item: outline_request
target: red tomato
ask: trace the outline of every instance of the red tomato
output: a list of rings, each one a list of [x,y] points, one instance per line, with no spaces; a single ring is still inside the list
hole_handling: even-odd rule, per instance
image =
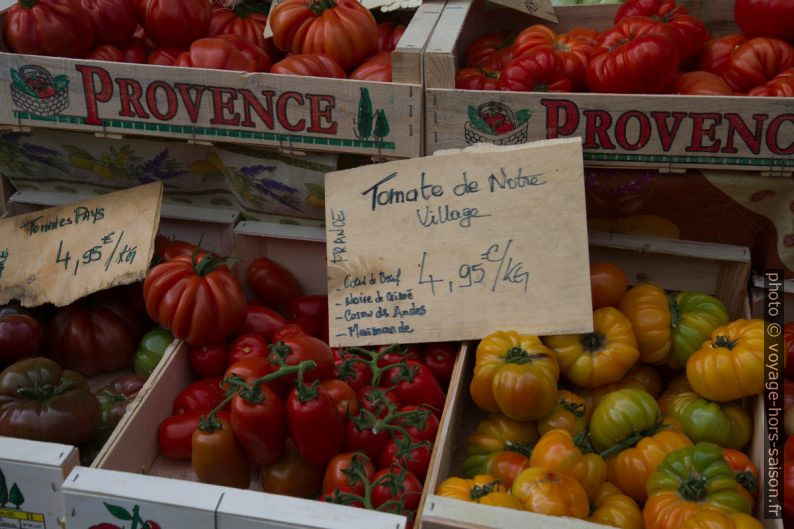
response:
[[[433,374],[436,379],[443,388],[448,388],[451,378],[457,354],[456,344],[448,342],[437,342],[423,345],[421,359]]]
[[[377,461],[390,438],[389,431],[387,430],[378,431],[378,433],[373,433],[372,429],[359,427],[354,419],[347,422],[345,428],[344,451],[363,451],[372,461]]]
[[[335,354],[334,365],[334,377],[345,382],[356,391],[358,391],[368,386],[372,379],[372,372],[368,365],[362,362],[349,362],[350,370],[346,370],[340,371],[343,361],[343,356],[350,357],[356,357],[354,353],[346,352],[337,357]]]
[[[124,62],[125,57],[123,52],[115,46],[109,45],[101,45],[88,53],[85,57],[87,59],[100,61],[117,62]]]
[[[510,91],[559,92],[571,91],[573,87],[572,79],[566,78],[565,64],[562,58],[549,48],[538,47],[528,51],[505,66],[500,75],[499,82],[501,89]]]
[[[614,27],[601,34],[598,45],[602,51],[594,57],[588,66],[586,74],[587,85],[592,91],[600,93],[660,93],[668,87],[677,73],[679,62],[679,51],[675,44],[675,35],[669,25],[659,23],[644,17],[629,17],[623,19]]]
[[[260,305],[248,304],[246,318],[242,332],[258,334],[272,343],[274,341],[275,333],[287,324],[286,318],[277,312],[269,308]]]
[[[121,49],[124,56],[124,62],[139,64],[143,64],[147,62],[147,52],[145,44],[140,40],[134,38],[128,42],[128,44]]]
[[[258,334],[251,333],[247,333],[238,336],[232,344],[230,349],[229,358],[229,363],[232,364],[244,359],[254,357],[268,358],[270,353],[267,340]]]
[[[304,317],[319,321],[327,320],[328,314],[328,299],[327,295],[309,295],[297,297],[292,299],[289,305],[289,315],[290,319],[295,320]]]
[[[697,69],[722,76],[732,52],[742,44],[746,42],[747,38],[742,35],[735,34],[725,36],[707,41],[698,59],[697,65]]]
[[[397,411],[402,412],[407,412],[426,411],[425,427],[421,430],[414,426],[401,425],[406,431],[410,437],[418,441],[426,441],[434,443],[440,423],[438,417],[428,409],[422,406],[413,405],[404,406]]]
[[[164,243],[160,249],[158,255],[165,261],[169,261],[179,256],[191,257],[201,250],[194,244],[180,240],[171,240]],[[185,52],[182,49],[180,53]],[[202,255],[206,255],[205,251]]]
[[[225,34],[214,37],[225,40],[233,45],[245,56],[254,63],[256,72],[268,72],[272,65],[271,59],[265,51],[256,44],[238,35]]]
[[[200,346],[188,346],[189,354],[189,361],[194,372],[203,378],[216,377],[222,376],[230,364],[229,359],[229,350],[227,345],[223,342]]]
[[[794,463],[786,463],[783,468],[783,508],[787,521],[790,517],[794,517]],[[789,524],[788,520],[784,526]]]
[[[608,306],[617,307],[628,289],[628,278],[621,268],[613,264],[605,262],[592,264],[590,268],[591,296],[592,304],[594,310]]]
[[[276,364],[272,355],[279,355],[287,365],[294,366],[306,360],[313,360],[317,365],[304,373],[304,381],[308,383],[317,380],[326,380],[333,377],[333,355],[328,345],[319,339],[305,335],[287,337],[276,345],[271,354],[271,363]],[[291,382],[297,379],[295,374],[284,378]]]
[[[459,89],[468,90],[500,90],[499,79],[500,72],[486,69],[487,68],[463,68],[457,72],[455,80],[455,87]]]
[[[466,67],[475,69],[482,68],[492,71],[499,71],[512,61],[514,56],[513,53],[514,34],[507,31],[499,31],[484,35],[476,39],[469,45],[466,55]]]
[[[273,343],[276,343],[290,337],[305,335],[313,336],[312,335],[305,326],[298,323],[290,322],[279,329],[273,336]]]
[[[350,70],[377,51],[378,38],[379,34],[377,24],[369,9],[356,0],[338,0],[334,2],[308,3],[304,0],[285,0],[272,8],[269,15],[275,45],[282,50],[298,54],[324,53],[336,61],[343,70]]]
[[[359,80],[365,81],[388,82],[392,82],[392,64],[390,52],[381,52],[367,59],[350,74],[349,78]]]
[[[2,307],[0,311],[0,368],[11,364],[24,357],[34,355],[42,346],[44,339],[44,331],[40,323],[29,315],[21,313],[16,308]]]
[[[324,77],[344,79],[346,76],[345,72],[339,64],[332,58],[322,53],[316,53],[312,54],[297,54],[291,55],[274,64],[269,73],[300,76]]]
[[[186,51],[185,49],[169,47],[171,48],[159,48],[152,52],[147,59],[147,64],[154,65],[172,66],[176,59]]]
[[[97,45],[108,44],[118,48],[124,47],[132,37],[138,24],[138,7],[137,2],[126,0],[81,0],[82,4],[90,14],[94,28],[94,40]]]
[[[69,57],[82,57],[91,49],[94,39],[94,29],[91,16],[78,0],[39,0],[31,2],[16,2],[7,12],[3,34],[4,40],[9,49],[15,53]]]
[[[733,96],[734,92],[722,77],[712,73],[703,71],[695,71],[680,74],[676,76],[668,90],[670,94],[695,95],[716,95]]]
[[[326,468],[322,488],[323,494],[332,494],[335,489],[341,489],[356,495],[363,496],[365,491],[365,483],[357,476],[353,480],[349,474],[351,466],[365,475],[367,479],[371,482],[375,474],[375,467],[366,455],[360,452],[346,452],[334,456],[329,462]]]
[[[378,25],[378,37],[377,52],[390,52],[395,50],[399,41],[404,33],[406,26],[402,24],[396,24],[392,22],[383,22]]]
[[[259,357],[253,357],[236,362],[229,366],[225,373],[223,378],[225,379],[235,374],[249,384],[277,370],[276,366],[270,363],[267,359]],[[291,388],[288,382],[282,378],[268,382],[267,384],[280,398],[285,399],[289,393]]]
[[[208,255],[196,262],[191,258],[182,255],[150,269],[144,282],[143,291],[147,311],[152,318],[171,331],[174,336],[194,346],[217,342],[242,328],[246,320],[246,303],[242,288],[234,275],[223,265],[223,261]]]
[[[224,391],[221,387],[219,378],[207,378],[196,381],[190,384],[178,394],[173,403],[173,415],[195,412],[206,412],[210,411],[216,407],[224,400],[225,396]]]
[[[503,483],[506,487],[510,488],[518,474],[525,469],[530,467],[529,458],[516,452],[510,451],[505,451],[496,454],[490,462],[490,469],[489,473]]]
[[[738,92],[746,92],[755,87],[763,85],[776,76],[794,65],[794,47],[783,40],[765,38],[753,38],[732,51],[723,72],[723,77],[730,86]]]
[[[375,474],[373,481],[381,481],[380,485],[373,487],[371,496],[373,507],[377,508],[390,500],[402,501],[404,510],[417,510],[421,497],[422,486],[418,479],[409,471],[402,471],[398,466],[381,470]],[[391,473],[394,478],[384,478]],[[399,479],[401,472],[404,472],[404,477]],[[398,492],[394,493],[392,491],[394,487]],[[388,486],[391,484],[396,485],[395,487]]]
[[[516,59],[524,56],[531,50],[538,48],[545,48],[551,50],[563,60],[563,66],[565,77],[571,80],[573,90],[583,90],[585,86],[585,73],[587,66],[597,50],[597,32],[586,29],[576,29],[566,34],[559,35],[546,25],[533,25],[520,33],[516,38],[513,47],[513,57]]]
[[[187,48],[195,41],[207,35],[211,16],[211,3],[204,0],[142,0],[140,6],[140,23],[149,39],[161,47],[180,47]]]
[[[783,392],[784,402],[784,411],[788,410],[789,408],[794,407],[794,381],[792,381],[787,378],[786,377],[783,381],[784,388]]]
[[[133,37],[142,41],[146,47],[148,51],[154,51],[158,46],[147,37],[143,28],[139,23],[134,33],[133,32]],[[135,2],[138,3],[138,13],[140,13],[140,2]]]
[[[339,412],[342,417],[348,417],[348,412],[352,415],[357,415],[359,410],[359,402],[355,391],[347,384],[341,380],[330,379],[322,382],[320,386],[328,392],[331,396],[336,404]]]
[[[292,390],[286,402],[287,421],[290,435],[303,459],[310,463],[319,464],[325,464],[335,455],[339,453],[344,439],[344,425],[343,418],[339,413],[333,398],[322,388],[318,387],[315,394],[306,401],[302,402],[297,388]]]
[[[264,31],[267,20],[267,7],[260,9],[258,4],[250,2],[242,2],[232,9],[229,9],[215,5],[213,8],[207,36],[213,37],[226,34],[236,35],[255,44],[265,51],[267,47]]]
[[[403,345],[391,350],[393,351],[381,356],[378,359],[377,365],[382,368],[394,364],[398,364],[410,359],[418,360],[420,356],[420,351],[416,345]],[[376,351],[381,352],[392,346],[380,346]]]
[[[427,446],[419,446],[408,451],[406,444],[404,449],[400,443],[391,438],[387,443],[381,454],[379,461],[380,468],[389,468],[393,465],[398,465],[403,466],[409,471],[417,477],[420,482],[423,482],[427,474],[429,467],[431,455],[431,448]],[[411,440],[411,444],[417,441]]]
[[[440,414],[444,407],[446,396],[430,370],[421,362],[409,359],[406,366],[389,369],[385,374],[385,386],[397,385],[395,391],[402,404],[426,405],[432,410]]]
[[[629,0],[620,6],[615,18],[616,24],[627,17],[636,16],[645,16],[654,18],[664,24],[668,24],[675,34],[675,41],[680,53],[680,59],[682,63],[698,54],[710,37],[704,22],[697,18],[688,14],[686,9],[677,5],[675,0]]]
[[[168,417],[161,422],[158,431],[159,447],[161,452],[166,456],[173,459],[190,459],[191,455],[191,441],[193,432],[197,429],[202,412],[192,412]],[[228,420],[231,419],[229,413],[224,411],[219,411],[218,415],[224,417]]]
[[[360,406],[374,414],[380,418],[384,417],[388,411],[387,405],[377,396],[381,394],[393,404],[396,409],[402,405],[395,389],[384,393],[382,388],[374,389],[370,387],[365,387],[357,391],[357,394]]]
[[[178,57],[174,62],[173,67],[191,67],[234,71],[257,72],[258,64],[248,56],[239,50],[237,46],[225,39],[218,37],[209,37],[195,40],[190,46],[189,50]]]
[[[266,385],[261,385],[259,395],[250,395],[252,400],[247,400],[249,395],[238,393],[231,401],[231,423],[233,431],[251,460],[256,464],[262,466],[268,465],[276,461],[284,450],[286,438],[286,419],[284,405],[278,395]]]
[[[285,314],[292,300],[303,295],[302,289],[296,279],[288,270],[278,263],[266,257],[261,257],[254,260],[249,264],[246,275],[247,283],[258,299],[268,306]]]
[[[734,11],[735,20],[744,34],[750,37],[772,37],[794,42],[794,4],[789,0],[736,0]]]
[[[764,85],[756,87],[750,90],[747,95],[749,96],[772,97],[794,97],[794,68],[789,68],[778,75]]]

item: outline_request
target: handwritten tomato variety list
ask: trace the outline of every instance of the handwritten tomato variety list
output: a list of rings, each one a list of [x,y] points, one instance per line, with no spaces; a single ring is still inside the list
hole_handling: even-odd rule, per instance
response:
[[[583,332],[593,323],[589,307],[589,274],[581,144],[580,140],[559,140],[536,145],[450,154],[399,161],[331,173],[326,177],[326,227],[330,329],[336,345],[367,345],[478,338],[492,332],[495,324],[524,330]]]

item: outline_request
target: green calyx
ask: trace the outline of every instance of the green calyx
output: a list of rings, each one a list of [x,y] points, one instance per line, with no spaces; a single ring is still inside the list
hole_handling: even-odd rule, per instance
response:
[[[715,341],[713,345],[719,348],[728,348],[726,349],[731,350],[736,346],[736,342],[733,341],[729,338],[725,336],[718,336]]]
[[[504,451],[509,451],[517,453],[522,455],[528,458],[531,457],[533,448],[534,448],[534,443],[520,443],[509,441],[507,441],[504,446]]]
[[[542,353],[530,353],[519,347],[514,347],[507,351],[503,358],[504,363],[512,363],[519,364],[532,363],[533,361],[542,359],[547,357],[549,355]]]
[[[195,253],[192,259],[194,264],[194,270],[199,277],[203,277],[207,275],[218,268],[218,267],[231,264],[231,260],[228,258],[221,258],[211,253],[208,253],[197,262],[196,261],[197,256]]]
[[[63,394],[66,391],[72,386],[71,382],[61,380],[57,385],[47,384],[39,386],[40,385],[35,385],[32,387],[19,387],[16,391],[17,396],[24,399],[32,400],[36,400],[40,402],[45,402],[55,396]]]
[[[600,351],[606,346],[606,337],[602,333],[596,332],[581,335],[580,340],[582,347],[586,352],[593,353]]]
[[[681,497],[687,501],[694,502],[701,502],[708,496],[707,484],[707,480],[703,477],[699,475],[692,475],[684,480],[683,479],[679,487],[678,492]]]
[[[470,498],[475,501],[480,499],[492,493],[494,490],[500,483],[498,480],[492,482],[484,485],[476,485],[471,489],[470,494]]]

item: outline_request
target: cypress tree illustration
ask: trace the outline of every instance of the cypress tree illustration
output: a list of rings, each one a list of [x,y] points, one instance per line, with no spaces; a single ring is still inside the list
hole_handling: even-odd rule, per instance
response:
[[[0,469],[0,507],[5,507],[8,501],[8,492],[6,480],[4,473]]]
[[[15,505],[16,509],[19,509],[24,502],[24,498],[21,492],[16,483],[14,483],[10,489],[9,498],[10,502]]]
[[[388,120],[383,109],[379,109],[376,114],[376,115],[373,133],[376,139],[381,140],[389,134],[390,130]]]
[[[366,87],[360,87],[360,93],[361,93],[358,106],[357,121],[357,129],[359,139],[366,140],[372,133],[372,129],[373,115],[372,104],[368,90]]]

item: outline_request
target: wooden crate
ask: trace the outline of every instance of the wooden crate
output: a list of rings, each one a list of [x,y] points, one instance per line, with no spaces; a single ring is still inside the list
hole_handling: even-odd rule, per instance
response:
[[[153,390],[142,404],[137,407],[114,440],[98,457],[93,467],[109,472],[106,489],[93,494],[101,512],[101,503],[111,497],[123,496],[127,505],[131,502],[148,507],[152,503],[163,503],[148,496],[145,478],[135,477],[140,486],[130,489],[124,473],[142,473],[151,479],[151,487],[179,490],[184,482],[190,482],[191,490],[210,490],[211,486],[197,483],[190,461],[175,461],[160,454],[156,432],[160,422],[170,415],[171,404],[178,393],[196,378],[190,367],[187,346],[180,345],[153,378]],[[340,529],[350,527],[399,529],[405,526],[405,517],[313,501],[278,496],[262,492],[258,471],[253,471],[250,491],[226,488],[216,511],[219,525],[231,528],[266,527],[271,528],[296,527]],[[271,224],[253,221],[243,221],[235,229],[236,243],[237,273],[243,283],[248,263],[256,257],[267,256],[289,269],[307,294],[326,293],[326,256],[324,230],[320,228]],[[80,519],[79,527],[86,525],[85,519]],[[175,491],[167,498],[177,498]],[[67,490],[67,507],[71,500]]]
[[[652,282],[668,289],[692,288],[720,297],[725,293],[731,294],[746,288],[750,267],[749,251],[743,247],[707,245],[698,249],[699,244],[679,241],[597,234],[591,234],[590,243],[591,263],[609,259],[626,270],[631,284],[639,280]],[[425,486],[435,491],[440,483],[450,476],[461,475],[467,440],[478,423],[488,415],[474,404],[469,393],[469,385],[473,371],[476,343],[468,343],[463,350],[464,360],[457,365],[438,435],[438,440]],[[465,529],[482,528],[505,529],[532,527],[555,529],[595,529],[603,526],[579,520],[547,516],[528,512],[492,507],[440,497],[430,493],[426,499],[422,515],[424,529]],[[763,468],[766,451],[764,443],[764,408],[763,399],[755,397],[750,405],[755,419],[753,438],[748,452],[759,469]],[[702,262],[707,268],[717,263],[722,271],[722,281],[702,274],[696,264]],[[728,308],[731,318],[747,317],[749,308],[745,294],[743,305]],[[767,520],[764,527],[768,529],[782,529],[782,522]],[[726,303],[730,298],[722,298]]]
[[[5,53],[0,54],[0,124],[17,127],[45,127],[93,132],[105,135],[139,135],[181,138],[192,141],[217,141],[266,145],[290,150],[346,152],[380,156],[407,157],[420,155],[422,148],[422,52],[444,4],[444,0],[429,0],[416,10],[393,56],[393,83],[382,83],[184,68],[178,68]],[[383,137],[361,136],[356,124],[359,103],[369,95],[373,114],[383,108],[391,132]],[[68,84],[46,99],[35,97],[15,87],[12,71],[23,79],[27,75],[43,75]],[[5,24],[4,17],[0,16],[0,27]]]
[[[482,141],[506,145],[549,138],[579,136],[583,138],[585,163],[590,166],[654,168],[665,171],[701,168],[737,169],[757,171],[767,174],[791,174],[794,169],[794,117],[791,100],[786,98],[624,95],[577,93],[529,93],[455,90],[454,80],[457,69],[463,66],[467,46],[477,37],[496,30],[518,31],[532,24],[546,22],[506,8],[487,10],[483,0],[448,0],[425,52],[426,153]],[[557,6],[559,23],[550,26],[561,33],[576,27],[586,27],[601,31],[611,26],[618,5]],[[524,125],[504,134],[491,135],[475,130],[469,122],[468,109],[486,106],[499,106],[507,112],[530,111],[530,118]],[[706,21],[715,37],[738,31],[732,18],[734,0],[686,0],[679,2]]]
[[[223,255],[231,255],[234,251],[234,228],[239,218],[239,212],[235,210],[200,208],[175,204],[163,204],[161,208],[161,217],[158,232],[171,239],[181,240],[199,245]],[[77,194],[42,191],[23,190],[14,192],[8,202],[8,210],[12,216],[50,207],[54,207],[89,198],[87,194]]]

